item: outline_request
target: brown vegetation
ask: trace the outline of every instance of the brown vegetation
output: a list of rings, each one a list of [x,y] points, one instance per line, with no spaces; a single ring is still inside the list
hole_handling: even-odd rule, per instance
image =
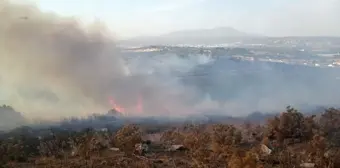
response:
[[[288,106],[286,111],[275,117],[268,120],[266,125],[255,125],[247,122],[241,127],[227,124],[201,125],[187,125],[171,128],[163,132],[158,132],[161,136],[160,141],[146,141],[142,136],[148,133],[147,127],[142,128],[136,125],[126,125],[116,132],[102,132],[89,129],[79,133],[53,133],[50,137],[38,138],[29,135],[5,138],[0,141],[0,164],[4,167],[109,167],[133,167],[147,168],[151,167],[216,168],[224,167],[237,168],[257,168],[276,167],[280,168],[301,167],[308,167],[333,168],[340,167],[339,159],[340,155],[339,141],[340,111],[336,109],[328,109],[319,116],[307,116]],[[189,150],[179,150],[179,147],[184,147]],[[171,145],[173,150],[167,150]],[[137,148],[143,152],[136,152]]]

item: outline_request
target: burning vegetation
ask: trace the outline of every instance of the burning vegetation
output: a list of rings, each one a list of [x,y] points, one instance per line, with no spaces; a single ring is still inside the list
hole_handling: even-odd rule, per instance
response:
[[[128,116],[130,114],[131,116],[131,113],[128,112],[130,111],[128,111],[123,107],[117,104],[114,98],[113,97],[109,97],[109,104],[111,105],[112,109],[124,116]],[[138,101],[137,99],[136,107],[132,110],[135,112],[140,115],[143,113],[143,109],[142,98],[141,96],[138,96]]]
[[[306,115],[290,107],[280,114],[271,118],[264,124],[256,124],[249,122],[239,125],[232,125],[227,122],[198,124],[165,124],[161,125],[151,123],[134,125],[128,124],[122,127],[104,127],[100,129],[93,129],[89,128],[78,131],[69,130],[61,127],[52,127],[47,129],[24,127],[19,128],[1,134],[0,149],[0,161],[3,167],[124,167],[184,167],[205,167],[210,168],[229,167],[233,168],[274,167],[321,167],[334,168],[339,167],[340,141],[339,137],[340,115],[340,110],[331,108],[314,115]]]
[[[75,116],[86,115],[84,111],[103,111],[108,108],[107,101],[112,109],[107,115],[94,115],[86,119],[68,119],[52,126],[41,125],[19,127],[10,131],[0,132],[0,167],[17,168],[35,167],[39,168],[54,167],[72,168],[77,167],[90,167],[145,168],[154,167],[213,168],[228,167],[232,168],[299,167],[322,167],[333,168],[340,167],[339,157],[340,153],[340,110],[331,108],[317,115],[306,115],[289,107],[278,116],[270,117],[267,123],[261,124],[248,122],[244,124],[236,123],[234,119],[224,120],[218,117],[219,122],[209,121],[198,124],[194,122],[171,122],[154,119],[132,121],[133,112],[139,114],[164,111],[165,106],[173,108],[170,113],[178,112],[182,116],[187,106],[179,102],[191,102],[196,95],[189,88],[181,87],[175,91],[163,86],[164,80],[155,81],[143,76],[129,76],[113,40],[105,28],[95,24],[85,29],[76,19],[59,17],[53,14],[43,13],[35,7],[15,4],[5,0],[0,0],[0,34],[2,41],[0,48],[0,69],[1,85],[10,95],[5,103],[15,104],[18,109],[32,116],[43,116],[57,118],[68,115]],[[1,106],[0,111],[0,127],[3,124],[15,127],[25,122],[25,118],[8,106]]]

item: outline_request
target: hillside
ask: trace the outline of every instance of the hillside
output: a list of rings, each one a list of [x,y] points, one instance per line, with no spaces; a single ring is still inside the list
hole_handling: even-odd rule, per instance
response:
[[[321,115],[317,117],[313,115],[306,115],[288,106],[280,115],[273,116],[265,123],[260,125],[247,122],[241,125],[233,125],[229,123],[217,124],[213,123],[205,124],[178,123],[177,125],[168,124],[160,126],[152,124],[134,124],[122,125],[115,129],[104,128],[100,130],[89,128],[79,131],[74,131],[56,127],[45,129],[33,129],[29,127],[22,127],[4,134],[0,134],[0,166],[11,168],[30,167],[34,168],[53,167],[80,167],[107,168],[111,167],[124,168],[136,167],[141,168],[158,167],[169,168],[167,167],[190,168],[206,167],[217,168],[221,167],[240,168],[250,167],[259,168],[282,168],[295,167],[304,168],[329,167],[338,168],[340,163],[337,159],[340,155],[339,132],[340,110],[332,108],[320,111]]]
[[[167,37],[171,37],[169,38],[178,37],[201,37],[211,38],[214,37],[244,37],[251,36],[251,35],[237,30],[233,28],[229,27],[218,27],[220,28],[204,29],[200,29],[184,30],[172,32],[164,35],[162,36]]]
[[[214,44],[232,42],[236,42],[242,39],[248,38],[261,37],[260,36],[249,34],[235,29],[230,27],[217,27],[219,28],[205,29],[200,29],[184,30],[176,31],[165,34],[158,36],[152,36],[138,37],[127,40],[121,41],[121,44],[126,45],[151,45],[174,44]]]

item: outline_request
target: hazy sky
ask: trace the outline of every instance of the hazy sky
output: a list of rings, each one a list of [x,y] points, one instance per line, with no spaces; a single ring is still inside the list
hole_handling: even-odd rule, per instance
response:
[[[43,11],[53,11],[65,15],[72,15],[81,17],[83,21],[90,21],[96,18],[106,23],[113,32],[120,37],[125,38],[143,35],[156,35],[176,30],[230,26],[242,31],[274,36],[301,35],[335,35],[340,36],[340,0],[34,0]]]

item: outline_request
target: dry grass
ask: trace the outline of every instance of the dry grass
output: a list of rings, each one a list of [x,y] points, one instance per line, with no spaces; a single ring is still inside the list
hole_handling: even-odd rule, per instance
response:
[[[244,127],[236,127],[228,124],[206,125],[192,125],[180,126],[158,133],[162,135],[159,142],[152,142],[144,156],[134,153],[136,143],[143,143],[142,139],[147,131],[142,131],[137,125],[129,125],[125,126],[115,133],[105,133],[89,130],[79,133],[72,133],[71,135],[57,134],[44,139],[34,139],[34,137],[22,136],[9,139],[3,139],[0,143],[0,152],[1,166],[14,168],[25,167],[35,167],[39,168],[60,167],[70,168],[76,167],[103,168],[107,167],[128,168],[132,167],[137,168],[161,167],[196,168],[260,168],[273,167],[284,168],[299,167],[303,163],[315,163],[316,167],[335,168],[340,167],[340,151],[337,131],[340,124],[340,111],[333,109],[327,110],[318,121],[312,116],[305,116],[290,107],[279,116],[270,119],[266,125],[260,126],[247,123]],[[165,150],[168,145],[182,144],[189,150],[172,152]],[[263,152],[259,146],[264,144],[272,149],[272,153],[268,155]],[[120,151],[109,150],[113,147],[118,147]]]

